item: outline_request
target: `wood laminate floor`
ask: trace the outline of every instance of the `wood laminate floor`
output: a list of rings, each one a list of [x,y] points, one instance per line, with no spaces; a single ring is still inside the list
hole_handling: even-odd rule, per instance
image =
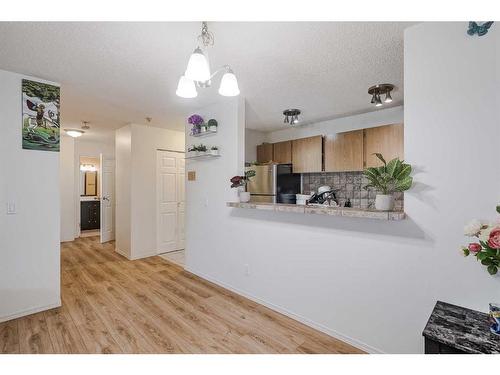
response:
[[[95,236],[61,244],[62,307],[0,323],[0,353],[362,353],[358,349],[306,326],[256,303],[206,281],[159,257],[130,261],[114,252],[114,243],[101,245]]]

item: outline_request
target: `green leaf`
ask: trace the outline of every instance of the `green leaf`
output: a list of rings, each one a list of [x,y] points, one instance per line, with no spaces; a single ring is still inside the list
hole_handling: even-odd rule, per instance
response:
[[[370,167],[372,168],[366,168],[364,171],[365,176],[369,178],[370,179],[377,179],[380,175],[380,174],[377,168]]]
[[[389,175],[392,177],[394,177],[396,172],[399,168],[401,164],[400,160],[397,158],[390,160],[386,168],[388,176]]]
[[[496,210],[499,214],[500,212],[500,205],[497,205],[496,208]]]
[[[489,265],[487,269],[490,275],[494,275],[496,274],[498,270],[497,266],[493,265]]]
[[[383,154],[377,153],[372,154],[374,155],[380,160],[383,162],[383,163],[385,167],[387,163],[386,162],[382,155]]]
[[[412,169],[411,165],[407,164],[401,164],[401,169],[398,171],[397,175],[393,176],[398,180],[401,180],[407,177],[411,174],[412,170]]]
[[[413,178],[410,176],[409,176],[405,178],[406,179],[396,181],[395,190],[400,192],[405,191],[411,188],[413,182]]]
[[[482,264],[486,266],[488,266],[492,264],[493,264],[492,260],[488,258],[486,258],[482,260],[481,263]]]
[[[487,258],[489,256],[484,252],[480,252],[476,254],[477,259],[481,261]]]

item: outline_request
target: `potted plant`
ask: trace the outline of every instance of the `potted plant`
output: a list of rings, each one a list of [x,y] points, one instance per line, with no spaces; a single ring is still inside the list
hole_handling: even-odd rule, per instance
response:
[[[384,165],[380,167],[372,167],[364,169],[363,173],[370,182],[363,188],[367,190],[373,188],[382,193],[376,195],[375,204],[375,208],[378,210],[388,211],[394,209],[394,198],[393,193],[397,191],[402,192],[411,188],[413,182],[413,178],[410,175],[412,171],[412,166],[397,158],[393,159],[387,163],[380,152],[374,154]]]
[[[246,185],[250,178],[254,177],[256,173],[254,170],[247,170],[249,171],[245,171],[245,175],[243,176],[235,176],[230,179],[231,184],[231,188],[237,188],[239,189],[238,193],[240,202],[245,203],[250,201],[250,193],[246,191],[245,190]]]
[[[197,155],[198,153],[197,146],[193,145],[189,146],[187,150],[189,154]]]
[[[216,132],[217,130],[218,122],[214,119],[210,119],[208,122],[208,130],[211,132]]]
[[[188,123],[192,125],[191,133],[194,135],[195,134],[197,134],[201,132],[201,127],[204,122],[203,118],[200,115],[194,114],[188,118]]]
[[[213,155],[219,155],[219,148],[216,146],[212,146],[210,149],[210,154]]]
[[[208,149],[206,145],[201,144],[197,146],[197,151],[200,153],[207,153]]]

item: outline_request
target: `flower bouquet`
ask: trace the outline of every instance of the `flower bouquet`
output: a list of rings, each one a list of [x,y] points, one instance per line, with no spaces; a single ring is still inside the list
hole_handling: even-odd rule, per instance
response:
[[[472,242],[466,247],[461,247],[461,253],[466,257],[472,254],[479,261],[486,267],[488,272],[492,275],[495,275],[500,267],[500,221],[498,218],[495,222],[489,223],[485,223],[478,220],[474,220],[464,227],[464,235],[478,239]],[[500,206],[496,206],[497,213],[500,213]]]
[[[201,132],[201,128],[204,123],[204,122],[203,118],[200,115],[196,114],[192,114],[188,119],[188,123],[192,125],[191,134],[192,135],[198,134]]]

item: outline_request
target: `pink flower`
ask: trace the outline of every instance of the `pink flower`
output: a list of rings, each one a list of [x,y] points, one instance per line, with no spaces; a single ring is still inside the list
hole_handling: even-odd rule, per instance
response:
[[[468,247],[469,251],[473,253],[477,253],[481,251],[482,250],[482,246],[478,243],[470,243]]]
[[[493,249],[500,249],[500,227],[496,227],[490,232],[488,242],[488,246],[489,246]]]

